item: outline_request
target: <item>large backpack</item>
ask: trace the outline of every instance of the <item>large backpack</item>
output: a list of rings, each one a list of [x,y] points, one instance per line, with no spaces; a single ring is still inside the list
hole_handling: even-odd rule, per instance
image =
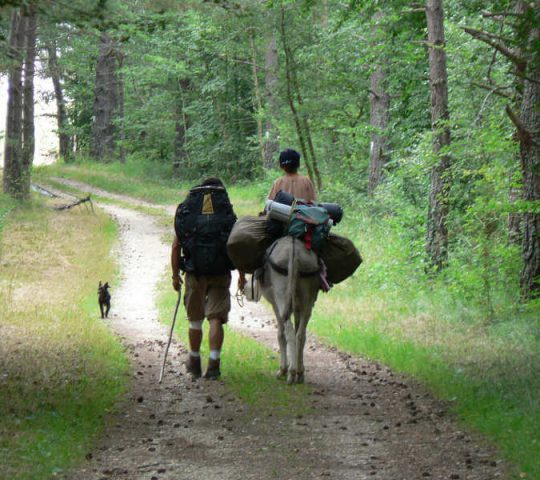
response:
[[[316,205],[298,203],[295,206],[287,230],[287,234],[294,237],[302,239],[308,249],[312,248],[318,253],[324,248],[330,229],[330,217],[328,211],[323,207]]]
[[[191,189],[186,199],[177,208],[175,216],[175,231],[181,245],[183,254],[181,258],[180,267],[183,271],[203,275],[222,275],[235,268],[227,254],[226,245],[230,232],[236,220],[230,200],[224,187],[212,185],[210,186],[199,186]]]

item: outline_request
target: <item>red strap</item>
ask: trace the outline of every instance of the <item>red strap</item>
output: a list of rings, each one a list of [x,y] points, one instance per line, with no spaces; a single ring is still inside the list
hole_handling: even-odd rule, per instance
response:
[[[304,241],[306,249],[311,250],[312,246],[312,240],[314,231],[315,230],[311,227],[307,229],[307,231],[304,236]]]

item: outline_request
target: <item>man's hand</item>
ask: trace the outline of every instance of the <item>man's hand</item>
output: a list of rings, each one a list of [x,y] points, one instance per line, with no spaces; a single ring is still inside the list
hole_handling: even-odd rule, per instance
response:
[[[183,282],[179,274],[177,274],[172,276],[172,283],[174,290],[178,292],[180,290],[180,286],[184,283]]]
[[[246,281],[245,273],[240,271],[239,270],[238,286],[238,290],[243,291],[245,287]]]

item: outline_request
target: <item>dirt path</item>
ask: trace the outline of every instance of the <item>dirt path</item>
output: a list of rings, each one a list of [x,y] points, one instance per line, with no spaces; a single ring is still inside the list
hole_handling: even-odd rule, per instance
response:
[[[311,479],[315,478],[407,480],[420,479],[487,479],[504,478],[505,469],[492,450],[459,428],[443,407],[421,388],[396,376],[385,367],[340,353],[310,339],[306,348],[307,381],[312,387],[309,402],[313,412],[301,418],[273,416],[257,417],[228,391],[226,382],[191,381],[185,374],[181,362],[186,352],[182,345],[173,344],[166,376],[162,385],[156,383],[167,331],[158,324],[154,298],[155,283],[167,273],[169,246],[161,242],[162,232],[149,216],[112,205],[101,205],[119,223],[121,233],[119,249],[123,281],[113,292],[112,327],[123,339],[133,366],[131,389],[118,413],[111,416],[110,423],[101,440],[80,469],[62,478],[75,480],[88,479],[220,479]],[[273,348],[277,345],[270,315],[258,304],[248,304],[241,310],[236,305],[231,316],[231,325]]]

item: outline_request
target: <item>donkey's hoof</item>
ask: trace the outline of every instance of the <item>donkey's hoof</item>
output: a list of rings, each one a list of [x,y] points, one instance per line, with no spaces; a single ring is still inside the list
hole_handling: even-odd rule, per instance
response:
[[[292,371],[289,371],[288,373],[287,380],[287,384],[290,385],[294,384],[296,381],[296,372]]]
[[[296,377],[296,383],[301,384],[305,383],[304,382],[304,373],[302,372],[303,373],[298,373]]]
[[[284,369],[280,368],[276,373],[276,377],[277,379],[281,379],[287,376],[287,369]]]

